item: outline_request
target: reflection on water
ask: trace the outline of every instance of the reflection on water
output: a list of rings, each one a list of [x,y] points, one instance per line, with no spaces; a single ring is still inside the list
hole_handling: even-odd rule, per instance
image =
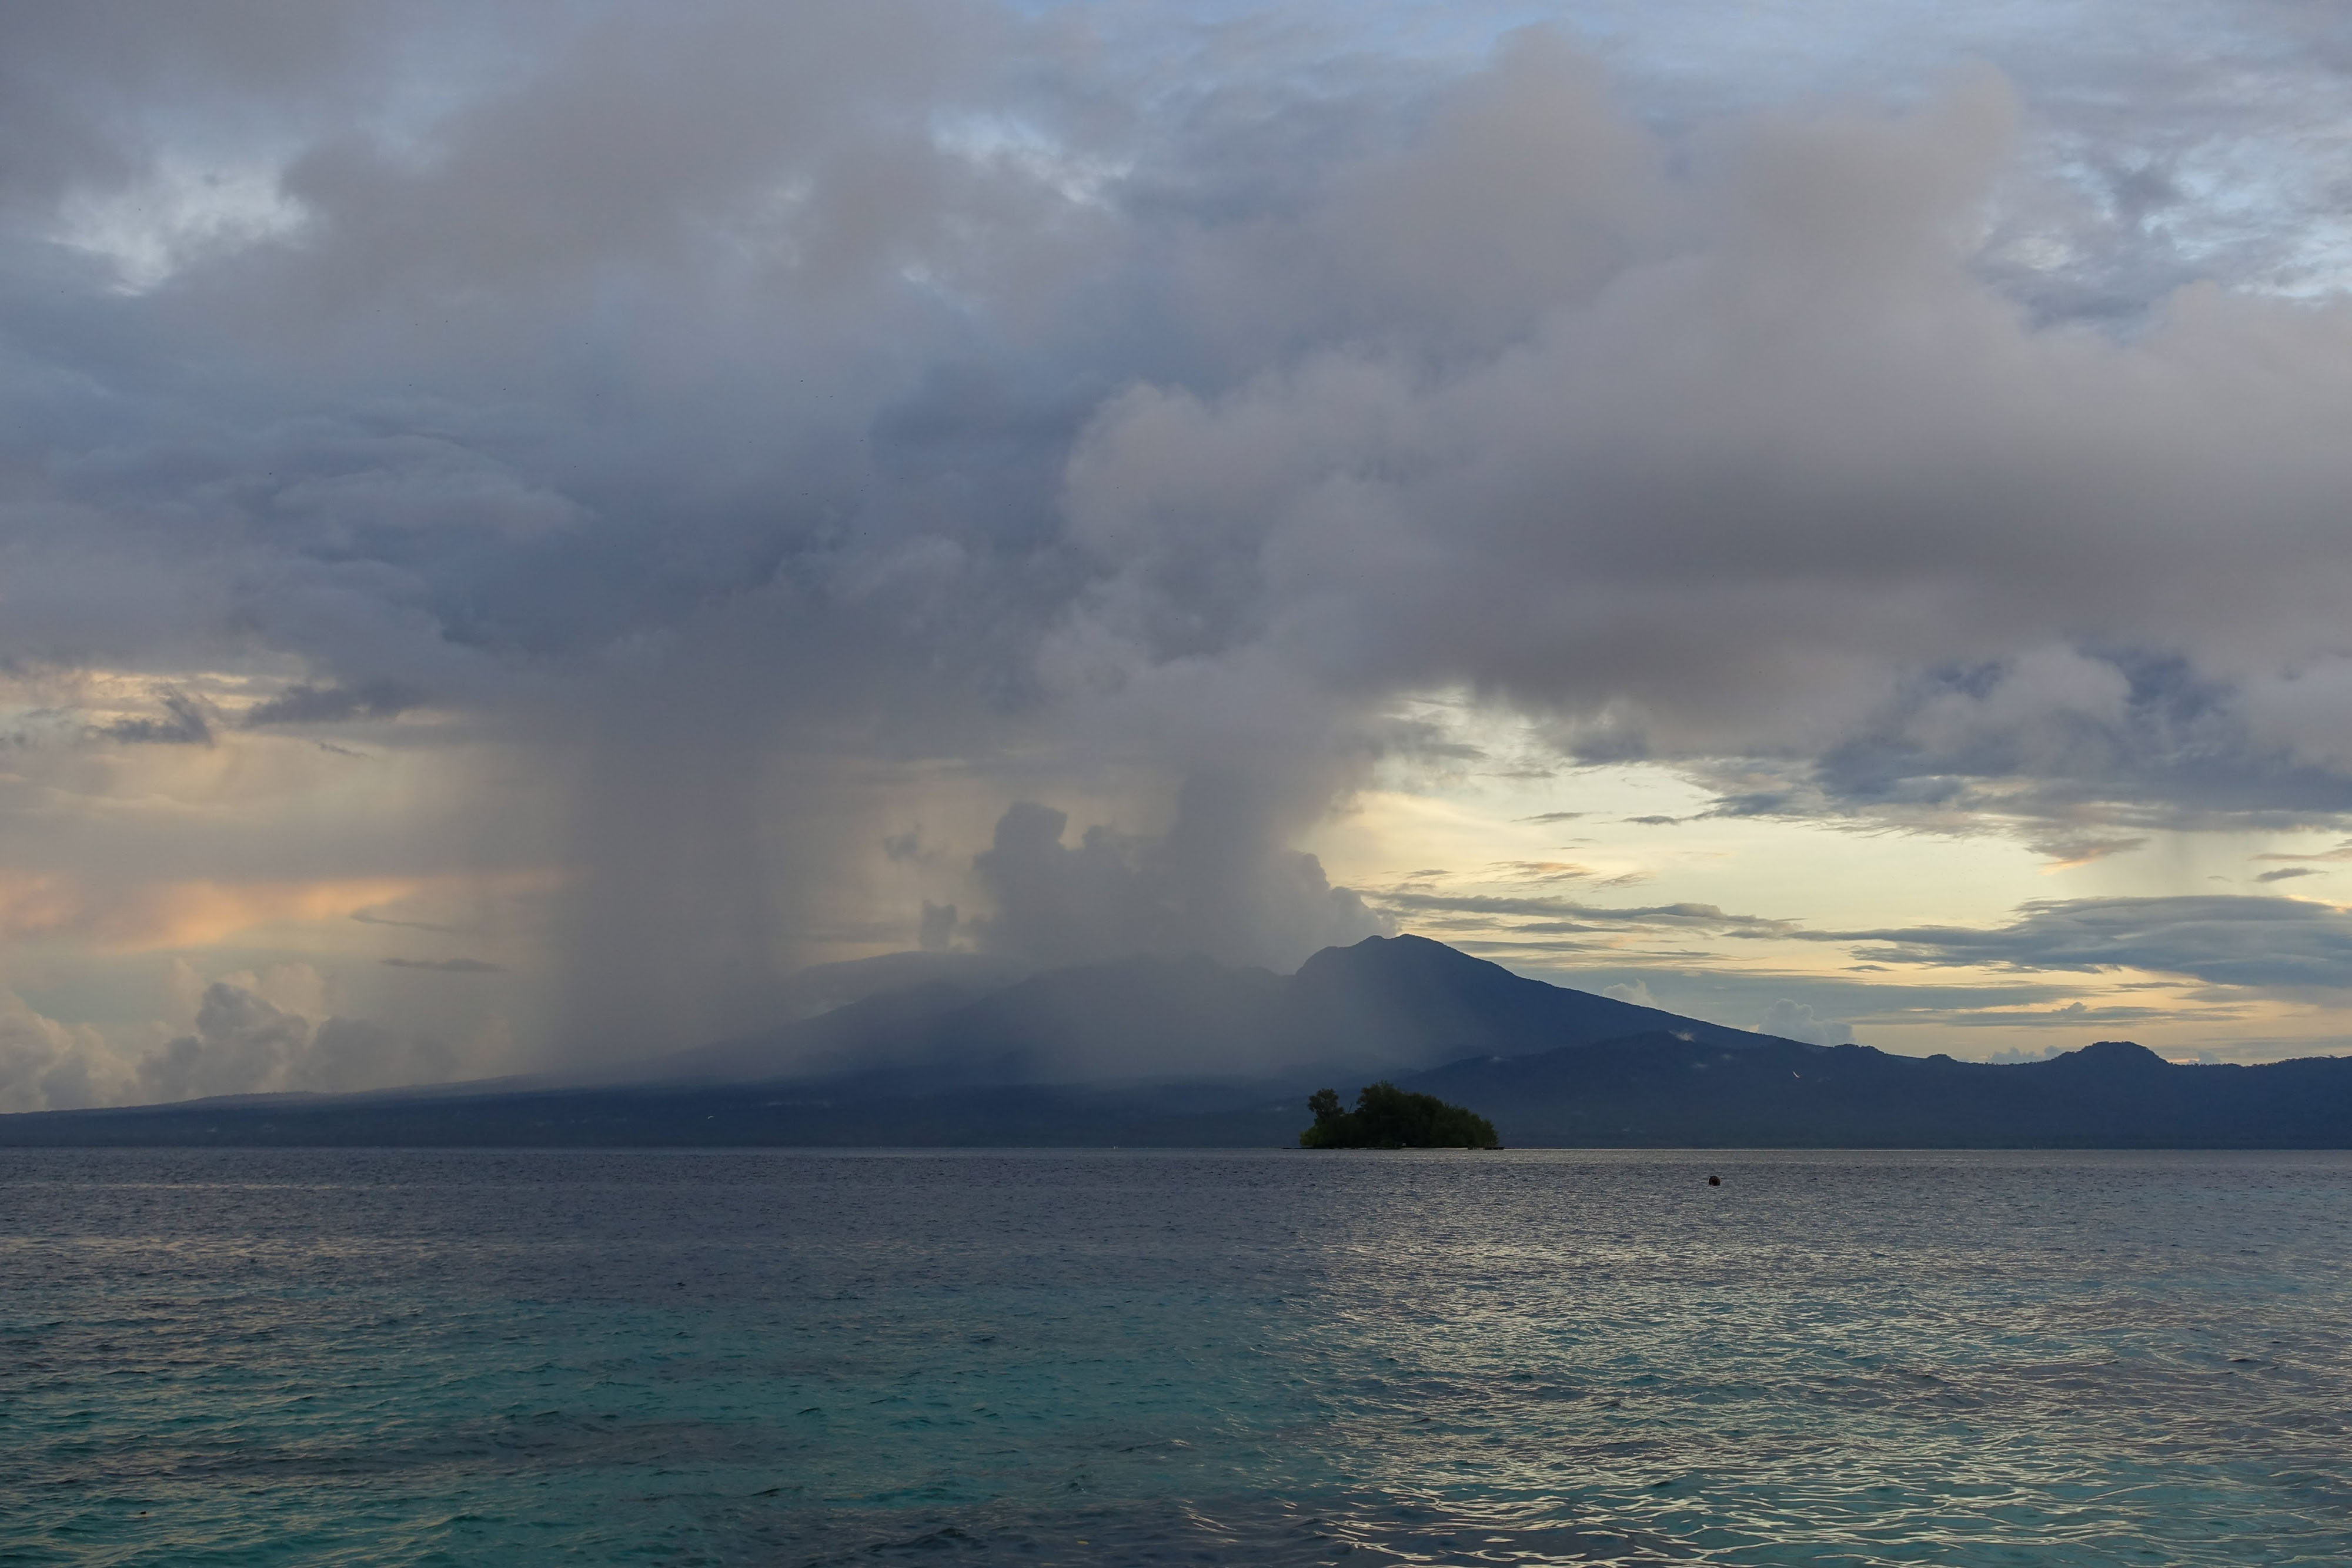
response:
[[[1024,1562],[1976,1563],[2352,1562],[2352,1158],[2335,1155],[744,1154],[569,1153],[51,1152],[0,1155],[0,1563]]]

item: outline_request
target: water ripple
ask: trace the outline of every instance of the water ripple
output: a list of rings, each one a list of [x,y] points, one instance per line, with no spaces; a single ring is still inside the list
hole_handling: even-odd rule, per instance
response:
[[[1055,1562],[1877,1564],[2341,1563],[2352,1559],[2352,1159],[2329,1155],[1408,1155],[54,1152],[0,1156],[0,1564]]]

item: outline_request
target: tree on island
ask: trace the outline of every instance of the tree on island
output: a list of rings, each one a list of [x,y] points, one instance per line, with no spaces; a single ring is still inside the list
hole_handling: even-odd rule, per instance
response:
[[[1344,1111],[1338,1092],[1327,1087],[1309,1097],[1308,1106],[1317,1120],[1299,1134],[1300,1146],[1307,1148],[1499,1148],[1496,1129],[1488,1120],[1465,1108],[1447,1103],[1432,1095],[1403,1091],[1385,1081],[1364,1086],[1353,1112]]]

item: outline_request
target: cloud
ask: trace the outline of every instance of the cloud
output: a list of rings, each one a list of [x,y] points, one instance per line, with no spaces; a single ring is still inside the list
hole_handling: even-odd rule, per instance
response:
[[[2282,172],[2343,100],[2284,12],[2222,26],[2180,7],[2134,8],[2132,35],[2180,41],[2161,80],[2134,74],[2090,23],[2063,47],[1976,17],[1852,77],[1765,49],[1704,84],[1672,16],[1646,17],[1606,68],[1540,29],[1469,54],[1398,55],[1375,24],[1314,17],[1250,46],[1178,12],[1090,18],[951,0],[534,11],[529,28],[452,7],[315,5],[299,15],[17,8],[0,29],[0,671],[48,684],[0,795],[9,932],[94,946],[203,942],[464,876],[538,890],[499,906],[548,950],[525,974],[549,1053],[639,1051],[763,1021],[787,973],[845,931],[1058,958],[1167,945],[1279,965],[1393,917],[1507,916],[1594,931],[1784,932],[1695,902],[1643,910],[1339,889],[1298,844],[1381,768],[1462,769],[1475,751],[1392,719],[1400,697],[1455,690],[1540,724],[1550,765],[1643,757],[1711,789],[1717,815],[2011,836],[2072,864],[2168,831],[2352,827],[2352,667],[2341,645],[2352,319],[2325,275],[2332,189]],[[226,999],[171,1082],[244,1081],[298,1056],[276,1022]],[[395,718],[361,763],[298,731]],[[894,860],[873,847],[911,820],[950,824]],[[2233,147],[2265,180],[2197,162]]]
[[[2023,1064],[2049,1060],[2067,1052],[2070,1048],[2063,1045],[2051,1045],[2037,1049],[2011,1048],[1997,1051],[1980,1060],[1991,1064]]]
[[[1806,939],[1853,944],[1863,957],[1890,964],[1987,967],[2021,971],[2095,971],[2139,969],[2235,987],[2332,990],[2352,989],[2352,915],[2335,905],[2282,897],[2203,894],[2163,897],[2118,897],[2032,902],[2007,925],[1988,928],[1925,927],[1805,933]]]
[[[2313,875],[2324,874],[2319,868],[2305,866],[2292,866],[2280,868],[2258,873],[2254,879],[2257,883],[2267,883]]]
[[[1549,920],[1548,930],[1597,933],[1660,928],[1761,937],[1790,935],[1799,929],[1795,922],[1726,912],[1715,904],[1693,902],[1645,906],[1605,906],[1557,897],[1439,894],[1393,889],[1372,895],[1378,905],[1402,918],[1412,915],[1519,916]]]
[[[165,1101],[286,1088],[294,1063],[308,1054],[313,1034],[310,1022],[299,1015],[278,1008],[244,988],[218,981],[205,989],[192,1032],[175,1038],[140,1063],[139,1078],[149,1100]]]
[[[1817,1018],[1812,1007],[1784,998],[1776,999],[1751,1027],[1756,1032],[1822,1045],[1850,1044],[1854,1040],[1850,1025]]]
[[[383,965],[396,967],[462,974],[506,973],[505,967],[487,961],[465,957],[431,960],[388,956],[379,960]]]
[[[2198,674],[2186,658],[2109,648],[2052,646],[2021,651],[1991,661],[1912,674],[1845,740],[1809,765],[1732,785],[1719,809],[1732,814],[1859,817],[1928,831],[2010,831],[2063,866],[2137,849],[2150,831],[2210,828],[2273,829],[2331,820],[2346,808],[2345,777],[2261,738],[2247,691]]]
[[[1789,116],[1709,145],[1680,203],[1682,244],[1628,239],[1608,291],[1587,298],[1565,283],[1512,353],[1429,369],[1401,350],[1333,348],[1215,395],[1156,387],[1107,403],[1071,463],[1072,527],[1121,586],[1113,633],[1150,657],[1198,656],[1202,635],[1276,641],[1344,679],[1470,685],[1557,716],[1562,747],[1580,758],[1790,758],[1771,789],[1727,792],[1720,810],[1743,814],[1870,817],[1927,829],[2009,825],[2067,860],[2116,850],[2145,825],[2282,824],[2346,811],[2352,789],[2326,760],[2262,740],[2245,685],[2270,667],[2324,654],[2330,615],[2273,616],[2292,573],[2336,571],[2321,545],[2319,474],[2336,467],[2305,399],[2348,395],[2316,340],[2282,361],[2269,345],[2352,333],[2346,312],[2184,290],[2130,340],[2032,324],[1969,268],[1965,246],[2016,135],[2018,106],[1998,81],[1974,78],[1911,117]],[[2228,543],[2205,517],[2259,516]]]
[[[137,1063],[139,1097],[155,1102],[253,1092],[340,1092],[444,1081],[459,1069],[459,1053],[439,1041],[403,1036],[373,1022],[331,1015],[315,1025],[303,1014],[267,999],[247,986],[222,980],[205,987],[191,1031],[173,1038]]]
[[[73,1109],[113,1103],[128,1090],[132,1073],[93,1029],[68,1025],[37,1012],[14,992],[0,988],[0,1113]]]
[[[2333,862],[2352,861],[2352,841],[2347,841],[2328,851],[2313,853],[2270,852],[2257,854],[2252,858],[2258,861],[2273,862]]]
[[[164,711],[164,717],[125,717],[97,727],[95,733],[110,740],[131,744],[152,744],[212,746],[214,739],[213,719],[204,705],[185,693],[166,689],[158,693],[156,699]]]
[[[1995,1006],[1961,1009],[1935,1016],[1934,1022],[1956,1028],[2059,1028],[2073,1030],[2079,1040],[2082,1030],[2126,1030],[2176,1024],[2183,1018],[2179,1009],[2124,1006],[2094,1006],[2079,1001],[2041,1009],[2021,1009]],[[2031,1057],[1996,1057],[1987,1060],[2034,1060]],[[2048,1048],[2050,1055],[2066,1048]]]
[[[1496,862],[1486,868],[1489,872],[1507,874],[1508,880],[1522,882],[1590,881],[1599,874],[1591,868],[1572,862],[1522,861]]]
[[[467,935],[465,928],[443,924],[396,918],[362,909],[351,912],[349,918],[357,923],[425,931],[446,935]]]
[[[298,882],[136,879],[103,863],[110,846],[102,832],[90,835],[95,843],[69,838],[61,847],[71,860],[87,846],[89,876],[64,870],[13,874],[0,869],[0,935],[21,941],[66,941],[89,951],[133,951],[200,946],[277,923],[339,918],[359,905],[377,904],[414,888],[414,883],[378,877]],[[184,828],[187,812],[173,811],[165,819],[172,828]]]
[[[1351,890],[1331,887],[1315,856],[1251,841],[1261,828],[1252,803],[1232,789],[1197,779],[1185,789],[1176,822],[1163,837],[1138,837],[1098,826],[1087,829],[1076,846],[1065,845],[1066,813],[1032,802],[1017,802],[998,821],[992,846],[974,858],[973,875],[993,911],[971,922],[981,948],[1048,965],[1098,961],[1141,950],[1195,952],[1233,962],[1261,963],[1286,972],[1323,946],[1347,945],[1395,928]]]
[[[395,716],[422,703],[422,695],[393,681],[371,681],[353,685],[316,686],[299,683],[246,710],[240,721],[247,727],[332,723]]]

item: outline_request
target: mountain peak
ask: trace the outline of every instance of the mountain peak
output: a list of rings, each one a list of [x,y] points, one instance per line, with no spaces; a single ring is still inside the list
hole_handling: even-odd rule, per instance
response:
[[[1408,933],[1393,936],[1371,936],[1348,946],[1328,946],[1312,955],[1298,967],[1297,977],[1310,981],[1344,974],[1356,977],[1377,973],[1428,977],[1442,975],[1503,978],[1534,984],[1496,964],[1474,956],[1441,942]]]
[[[2136,1042],[2118,1040],[2096,1041],[2054,1059],[2058,1062],[2071,1062],[2108,1071],[2143,1071],[2169,1065],[2166,1060],[2151,1050]]]

